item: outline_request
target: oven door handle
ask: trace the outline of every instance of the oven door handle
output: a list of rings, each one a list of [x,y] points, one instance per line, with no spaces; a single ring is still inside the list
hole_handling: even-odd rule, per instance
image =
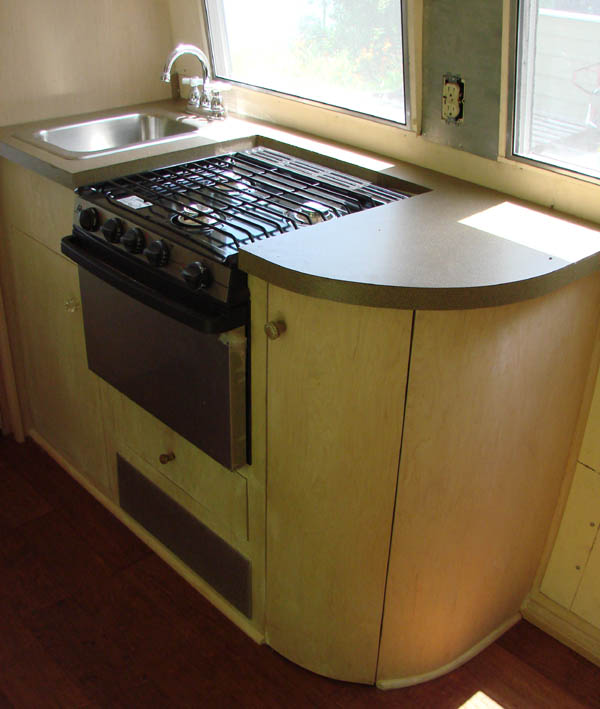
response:
[[[211,304],[199,307],[181,303],[158,290],[144,284],[113,266],[102,258],[103,254],[100,248],[92,248],[88,242],[84,243],[75,235],[67,235],[61,241],[61,251],[79,266],[125,294],[158,311],[198,330],[210,334],[218,334],[246,324],[248,319],[248,306],[244,304],[236,306],[227,306],[221,309]]]

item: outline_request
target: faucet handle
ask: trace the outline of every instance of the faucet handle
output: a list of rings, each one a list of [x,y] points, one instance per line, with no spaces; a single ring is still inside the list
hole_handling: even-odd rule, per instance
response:
[[[181,83],[185,85],[189,85],[191,88],[188,98],[188,107],[191,109],[197,109],[201,107],[210,107],[210,101],[205,86],[205,81],[202,77],[194,76],[192,77],[182,77]],[[202,86],[202,92],[198,87]]]
[[[210,108],[211,112],[215,118],[222,119],[226,118],[226,110],[223,104],[222,98],[220,92],[216,91],[211,94],[210,104]]]
[[[191,89],[188,99],[187,112],[193,113],[204,116],[209,120],[218,119],[222,119],[226,117],[226,110],[223,103],[221,92],[227,91],[232,87],[228,84],[217,82],[213,82],[197,76],[192,77],[182,77],[181,82],[185,85],[189,85]]]
[[[204,84],[204,79],[197,76],[191,77],[182,77],[181,82],[185,85],[189,85],[192,87],[196,87]]]
[[[230,90],[231,89],[231,85],[219,82],[209,82],[206,87],[206,91],[210,97],[210,107],[214,118],[223,119],[226,117],[226,111],[221,94]]]

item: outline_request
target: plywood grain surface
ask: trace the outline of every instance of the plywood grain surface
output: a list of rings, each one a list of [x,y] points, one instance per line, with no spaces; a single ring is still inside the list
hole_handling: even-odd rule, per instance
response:
[[[269,287],[269,317],[287,321],[287,332],[269,345],[268,364],[267,597],[267,640],[274,648],[301,665],[330,676],[364,682],[374,681],[398,460],[411,325],[411,313],[342,305],[306,297]]]
[[[444,665],[474,645],[518,610],[533,582],[561,486],[591,354],[600,300],[600,282],[593,276],[540,299],[511,306],[451,313],[417,312],[411,368],[378,678],[387,679],[418,675]]]

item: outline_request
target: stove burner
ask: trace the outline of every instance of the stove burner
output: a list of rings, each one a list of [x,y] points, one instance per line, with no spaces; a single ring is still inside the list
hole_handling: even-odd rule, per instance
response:
[[[286,212],[287,216],[302,225],[311,225],[336,218],[334,212],[325,206],[315,201],[307,201],[295,209],[291,209]]]
[[[191,229],[200,229],[205,230],[218,223],[218,220],[208,215],[214,214],[213,208],[200,203],[193,203],[188,206],[177,205],[176,210],[178,213],[172,217],[172,222],[177,225]]]

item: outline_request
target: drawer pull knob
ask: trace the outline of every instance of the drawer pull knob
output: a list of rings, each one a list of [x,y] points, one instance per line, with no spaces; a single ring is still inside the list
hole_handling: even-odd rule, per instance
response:
[[[272,340],[278,339],[285,332],[287,328],[286,323],[280,320],[278,321],[270,321],[265,324],[264,329],[267,336]]]
[[[80,308],[80,302],[75,298],[70,298],[64,302],[64,307],[66,311],[72,313],[76,311]]]
[[[171,452],[160,454],[159,459],[160,463],[164,465],[171,461],[175,459],[175,454],[171,450]]]

